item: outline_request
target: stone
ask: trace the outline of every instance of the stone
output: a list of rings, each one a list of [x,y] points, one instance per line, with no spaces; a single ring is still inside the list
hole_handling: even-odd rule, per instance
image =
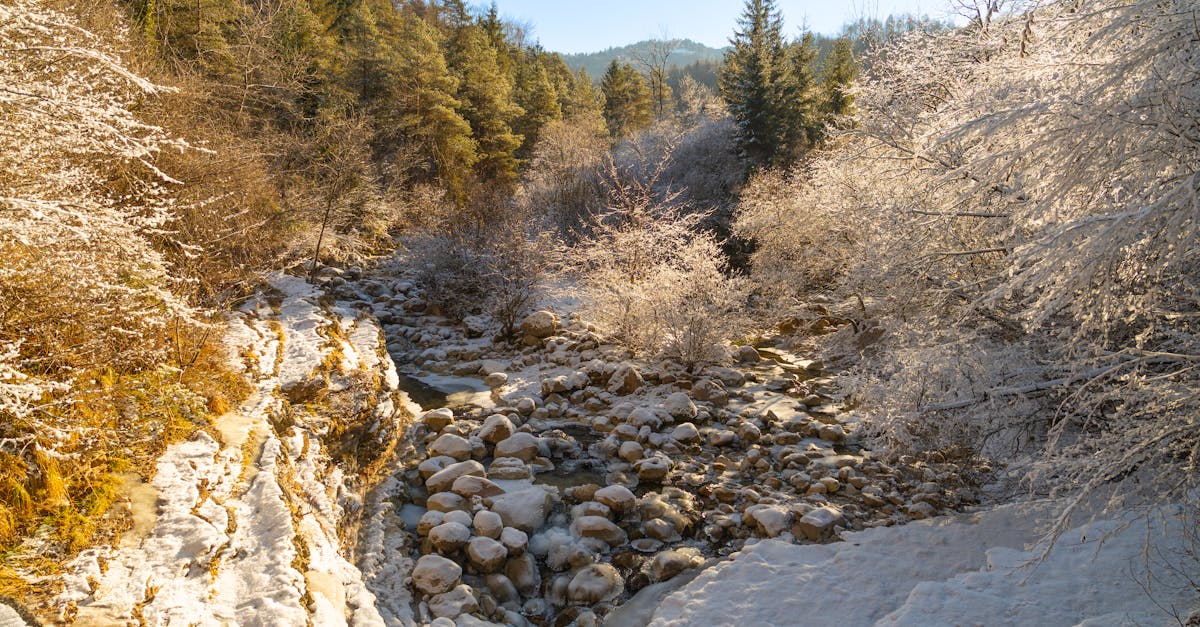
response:
[[[425,484],[429,493],[433,494],[450,490],[458,478],[465,476],[485,477],[486,473],[482,464],[473,460],[469,460],[448,465],[441,470],[426,479]]]
[[[511,421],[507,416],[500,414],[495,414],[490,416],[485,420],[477,435],[485,442],[493,445],[509,437],[515,432],[515,427]]]
[[[453,510],[455,511],[445,512],[443,522],[455,522],[461,524],[466,527],[470,528],[473,522],[473,517],[469,512],[462,510]]]
[[[499,540],[506,548],[510,556],[518,556],[525,552],[528,546],[529,541],[529,537],[524,531],[511,527],[504,527],[500,534]]]
[[[444,428],[455,421],[453,411],[445,407],[424,412],[419,420],[428,427],[433,432],[439,432]]]
[[[453,561],[438,555],[424,555],[418,559],[417,563],[412,572],[413,585],[421,592],[427,595],[434,595],[444,593],[455,587],[458,583],[462,573],[461,567]]]
[[[522,335],[529,336],[538,339],[543,339],[552,336],[556,332],[559,327],[559,321],[557,315],[553,312],[546,310],[542,310],[530,314],[520,322],[519,329]]]
[[[694,383],[691,389],[691,393],[693,398],[698,401],[707,401],[719,406],[726,404],[728,400],[728,394],[722,385],[710,379],[700,379]]]
[[[571,533],[580,538],[595,538],[603,541],[611,546],[619,546],[627,542],[627,535],[621,528],[606,518],[598,516],[582,516],[571,523]]]
[[[497,573],[486,575],[485,581],[489,591],[499,600],[501,604],[510,603],[519,603],[520,599],[520,594],[515,585],[507,576]]]
[[[538,455],[539,447],[537,438],[528,432],[517,432],[495,444],[494,457],[514,457],[525,462],[531,461]]]
[[[642,523],[642,533],[647,537],[663,542],[674,542],[680,539],[678,532],[673,524],[660,518],[655,518]]]
[[[504,567],[508,554],[506,547],[497,540],[481,536],[476,536],[467,543],[467,555],[472,565],[481,573],[493,573]]]
[[[630,440],[622,443],[618,451],[618,456],[627,462],[633,463],[643,458],[644,451],[642,445],[635,441]]]
[[[505,569],[505,574],[513,583],[521,594],[527,597],[535,596],[539,591],[541,583],[540,573],[533,556],[527,552],[508,560]]]
[[[659,429],[662,425],[662,420],[655,411],[646,407],[639,407],[631,411],[626,421],[628,425],[639,429],[644,426],[654,430]]]
[[[463,584],[455,587],[449,591],[441,594],[435,595],[429,599],[428,605],[431,613],[438,618],[454,619],[462,615],[478,611],[479,607],[471,587]]]
[[[624,580],[611,564],[593,564],[581,570],[571,579],[567,592],[567,596],[570,602],[585,605],[592,605],[603,602],[610,601],[620,595],[624,587]]]
[[[505,525],[519,529],[528,533],[533,533],[543,526],[551,505],[551,494],[540,487],[536,486],[507,493],[490,498],[490,509],[500,515]]]
[[[424,513],[418,521],[417,530],[419,536],[427,536],[431,529],[445,522],[445,512],[429,510]]]
[[[448,466],[456,462],[453,458],[445,456],[435,456],[421,462],[418,466],[418,471],[423,479],[427,479]]]
[[[936,508],[928,502],[922,501],[909,504],[904,510],[911,518],[919,520],[934,517],[937,513]]]
[[[445,522],[431,529],[428,537],[435,549],[443,555],[451,554],[465,546],[471,537],[470,530],[463,524],[456,522]]]
[[[819,428],[818,433],[818,437],[823,440],[836,443],[841,442],[845,439],[846,433],[841,425],[831,424],[822,424]]]
[[[629,489],[621,485],[612,485],[595,491],[593,498],[598,502],[607,506],[613,511],[617,513],[622,513],[631,510],[636,503],[636,497]]]
[[[572,519],[578,518],[584,516],[601,516],[607,518],[611,518],[612,514],[611,509],[605,505],[595,501],[586,501],[574,506],[571,510],[571,515]]]
[[[499,539],[504,528],[502,518],[494,512],[487,510],[481,510],[475,514],[472,523],[472,527],[477,535],[494,539]]]
[[[505,492],[500,486],[485,478],[473,475],[462,475],[453,482],[451,490],[455,493],[467,498],[476,497],[487,497],[499,495]]]
[[[494,389],[502,387],[508,383],[509,378],[507,374],[503,372],[494,372],[485,376],[483,381],[489,388]]]
[[[757,350],[752,346],[741,346],[736,348],[736,358],[739,363],[758,363],[762,358]]]
[[[774,538],[789,530],[792,516],[790,511],[780,505],[772,505],[760,504],[748,507],[744,515],[744,520],[755,524],[766,537]]]
[[[690,443],[698,440],[700,436],[698,428],[692,422],[685,422],[676,426],[670,436],[677,441],[683,443]]]
[[[448,433],[440,436],[429,446],[428,450],[431,455],[443,455],[453,458],[458,461],[463,461],[469,459],[471,455],[471,446],[467,439],[457,435]]]
[[[613,394],[622,395],[626,395],[631,394],[639,389],[643,385],[644,381],[640,373],[637,368],[630,364],[621,364],[613,373],[609,378],[606,387],[607,391]]]
[[[487,471],[487,475],[489,479],[498,480],[518,480],[527,479],[532,477],[532,472],[526,463],[519,459],[512,457],[501,457],[493,460]]]
[[[634,469],[640,480],[656,482],[660,481],[666,477],[670,470],[672,465],[669,459],[657,456],[642,459],[634,464]]]
[[[428,497],[426,501],[426,507],[433,511],[448,512],[456,510],[463,510],[467,509],[467,501],[460,495],[450,492],[439,492]]]
[[[810,511],[802,516],[795,527],[800,532],[793,535],[802,536],[814,542],[819,540],[844,520],[841,510],[834,506],[825,506]]]
[[[659,582],[671,579],[685,570],[698,566],[704,561],[696,549],[688,548],[663,551],[654,556],[647,565],[647,573],[652,581]]]
[[[690,420],[695,418],[697,414],[697,408],[687,394],[682,392],[677,392],[669,395],[663,403],[663,407],[670,415],[678,420]]]

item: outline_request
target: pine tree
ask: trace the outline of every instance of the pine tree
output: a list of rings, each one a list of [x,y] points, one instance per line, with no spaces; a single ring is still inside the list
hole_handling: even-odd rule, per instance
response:
[[[462,105],[454,96],[459,82],[450,74],[437,42],[435,31],[421,19],[414,17],[401,18],[401,27],[395,42],[394,64],[390,64],[389,89],[381,104],[384,108],[383,115],[377,114],[386,136],[418,149],[404,153],[411,158],[413,152],[429,160],[420,167],[428,177],[441,182],[457,202],[465,200],[466,182],[477,159],[475,142],[471,136],[471,126],[457,111]],[[398,146],[392,152],[399,153]]]
[[[530,52],[518,69],[514,94],[516,104],[525,111],[513,124],[513,130],[524,138],[520,151],[521,156],[528,155],[536,143],[542,128],[551,121],[561,119],[562,115],[557,93],[540,56]]]
[[[601,86],[604,97],[603,114],[611,136],[618,139],[649,124],[652,120],[652,105],[650,91],[641,75],[630,64],[622,64],[613,59],[602,79]]]
[[[821,88],[822,94],[821,109],[823,114],[830,117],[850,115],[853,111],[854,96],[850,93],[849,89],[858,72],[858,65],[854,56],[852,43],[848,37],[844,36],[838,39],[824,65],[821,75]]]
[[[748,0],[719,75],[720,90],[738,126],[738,139],[744,157],[755,165],[786,162],[806,147],[811,138],[811,119],[812,63],[816,56],[811,36],[789,46],[782,36],[782,18],[773,0]]]
[[[515,153],[522,144],[521,136],[514,133],[511,126],[525,112],[513,100],[513,86],[510,78],[501,71],[496,50],[491,44],[483,28],[475,23],[461,27],[456,38],[458,48],[449,59],[451,66],[459,81],[458,98],[461,103],[461,114],[471,125],[473,136],[478,145],[478,159],[474,170],[482,180],[498,184],[505,188],[512,188],[518,180],[518,162]]]

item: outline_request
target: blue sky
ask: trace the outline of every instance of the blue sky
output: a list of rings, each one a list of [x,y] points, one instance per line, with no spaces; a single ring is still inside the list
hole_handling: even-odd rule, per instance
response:
[[[726,46],[743,6],[742,0],[496,0],[502,15],[533,26],[534,36],[548,50],[565,53],[592,52],[661,36],[664,32],[671,37],[692,39],[714,47]],[[833,34],[838,32],[842,24],[864,15],[883,18],[890,14],[926,13],[936,17],[945,17],[946,0],[778,0],[777,5],[783,13],[787,35],[795,35],[805,23],[811,31]],[[489,0],[469,0],[473,4],[489,5]]]

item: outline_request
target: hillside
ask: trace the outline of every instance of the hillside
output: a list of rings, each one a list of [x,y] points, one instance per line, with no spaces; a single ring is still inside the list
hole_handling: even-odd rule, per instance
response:
[[[564,54],[563,59],[574,72],[583,69],[594,78],[600,77],[613,60],[636,65],[643,59],[648,59],[661,50],[669,51],[668,68],[680,68],[696,63],[719,63],[722,59],[726,48],[713,48],[688,39],[667,41],[649,40],[592,53]]]

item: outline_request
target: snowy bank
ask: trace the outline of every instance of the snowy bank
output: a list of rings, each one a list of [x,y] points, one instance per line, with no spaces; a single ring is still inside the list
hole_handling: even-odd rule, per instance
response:
[[[693,582],[664,599],[649,622],[653,627],[730,624],[757,625],[968,625],[972,624],[1111,625],[1174,623],[1171,607],[1184,619],[1200,609],[1200,600],[1184,573],[1196,573],[1197,561],[1187,557],[1180,510],[1161,508],[1147,517],[1101,521],[1069,531],[1053,546],[1043,562],[1036,561],[1045,547],[1035,545],[1038,527],[1051,510],[1048,503],[1016,503],[977,513],[845,534],[845,541],[826,545],[796,545],[774,540],[759,542],[700,575]],[[1144,556],[1149,541],[1161,557],[1147,561]],[[1153,574],[1147,594],[1146,565]]]

